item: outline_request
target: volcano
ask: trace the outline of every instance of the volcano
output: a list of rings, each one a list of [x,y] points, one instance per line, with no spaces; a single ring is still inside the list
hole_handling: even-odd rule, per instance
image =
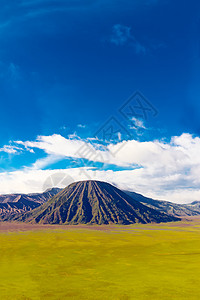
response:
[[[34,223],[49,224],[118,224],[149,223],[153,222],[155,223],[177,221],[180,219],[160,212],[146,206],[135,200],[119,189],[108,183],[99,181],[89,180],[87,181],[80,181],[71,184],[42,205],[31,211],[21,215],[18,221],[22,221]]]

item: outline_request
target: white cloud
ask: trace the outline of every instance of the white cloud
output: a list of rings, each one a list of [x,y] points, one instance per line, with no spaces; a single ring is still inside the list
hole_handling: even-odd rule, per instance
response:
[[[22,150],[22,149],[16,146],[8,145],[3,146],[1,149],[0,147],[0,152],[2,152],[10,154],[15,154]]]
[[[21,78],[22,80],[22,74],[20,68],[17,64],[13,63],[14,62],[7,63],[0,61],[0,79],[9,83],[9,86],[12,85],[12,87],[16,87],[17,85],[20,81]]]
[[[82,128],[86,128],[86,125],[82,124],[78,124],[77,127]]]
[[[76,135],[70,135],[69,138],[64,138],[62,135],[55,134],[51,136],[39,136],[36,141],[26,141],[24,142],[20,141],[16,141],[16,143],[22,145],[27,149],[32,149],[37,148],[43,150],[47,155],[51,156],[50,161],[54,158],[60,160],[67,157],[78,158],[82,158],[97,162],[107,162],[115,164],[124,165],[128,164],[125,162],[118,162],[109,150],[105,148],[101,151],[102,145],[95,143],[90,142],[87,140],[83,140],[79,139]],[[37,161],[36,164],[37,166]]]
[[[132,117],[131,120],[133,123],[133,125],[130,125],[130,129],[132,129],[136,130],[136,132],[141,129],[147,129],[144,123],[144,121],[135,117]]]
[[[113,43],[118,46],[120,45],[121,46],[126,44],[131,38],[131,32],[130,34],[131,28],[129,27],[118,24],[115,24],[112,29],[113,33],[111,37],[111,43]]]
[[[67,126],[64,125],[59,128],[62,130],[67,130],[68,129]]]
[[[169,142],[155,140],[147,142],[142,142],[134,140],[124,141],[115,145],[110,144],[102,150],[99,145],[87,140],[81,140],[76,136],[69,138],[65,138],[61,135],[43,136],[39,136],[36,141],[18,141],[16,145],[24,146],[29,151],[38,148],[43,150],[48,156],[44,159],[39,159],[29,168],[16,172],[0,174],[0,193],[6,193],[16,191],[20,192],[33,191],[39,191],[46,177],[58,171],[40,170],[42,168],[50,166],[52,163],[67,157],[82,158],[87,158],[93,161],[105,162],[121,166],[122,171],[104,170],[95,170],[91,168],[86,168],[84,173],[79,173],[84,169],[76,168],[63,171],[68,172],[76,180],[81,180],[90,178],[104,180],[116,184],[122,188],[132,190],[154,198],[180,202],[188,202],[196,200],[200,200],[200,155],[200,138],[185,133],[180,136],[172,137]],[[8,146],[3,147],[9,151],[15,151],[15,148],[7,148]],[[126,170],[126,166],[130,166],[130,170]]]
[[[39,170],[49,166],[63,159],[64,158],[63,156],[55,155],[48,155],[48,156],[44,158],[38,159],[36,161],[31,167],[32,168],[26,168],[28,169],[32,169]]]
[[[134,35],[131,34],[131,27],[126,26],[119,24],[117,24],[113,26],[112,31],[112,35],[110,38],[110,42],[116,45],[117,46],[121,46],[128,45],[134,48],[136,54],[140,54],[141,53],[145,54],[146,52],[146,48],[136,39]]]
[[[11,80],[15,81],[19,79],[20,79],[20,75],[19,66],[18,66],[15,64],[11,62],[9,65],[8,70],[8,75]]]

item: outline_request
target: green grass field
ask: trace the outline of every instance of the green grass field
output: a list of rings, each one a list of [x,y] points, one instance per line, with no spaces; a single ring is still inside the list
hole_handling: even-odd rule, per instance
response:
[[[177,299],[200,299],[200,226],[198,222],[191,224],[182,223],[159,225],[144,225],[101,227],[101,230],[75,227],[70,227],[66,229],[61,228],[40,230],[9,232],[0,231],[0,299],[82,299],[102,299],[121,299],[125,300],[132,299],[172,300]]]

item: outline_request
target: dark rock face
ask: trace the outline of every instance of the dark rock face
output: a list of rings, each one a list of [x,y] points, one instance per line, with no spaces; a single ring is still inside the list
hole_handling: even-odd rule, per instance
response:
[[[125,193],[117,188],[105,182],[95,181],[89,180],[91,181],[82,181],[73,183],[64,189],[47,202],[35,209],[21,216],[18,220],[21,221],[25,221],[33,223],[54,224],[122,224],[145,223],[149,223],[153,222],[158,223],[163,222],[178,221],[178,218],[160,212],[146,206],[135,200]]]

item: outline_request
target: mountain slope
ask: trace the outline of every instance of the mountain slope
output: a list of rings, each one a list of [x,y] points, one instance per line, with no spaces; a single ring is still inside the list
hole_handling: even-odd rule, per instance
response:
[[[158,211],[163,212],[169,215],[174,216],[181,217],[192,216],[196,216],[200,215],[200,207],[199,202],[194,202],[190,204],[178,204],[166,201],[156,200],[146,197],[143,196],[134,192],[124,191],[124,192],[132,198],[149,207]]]
[[[194,201],[191,203],[185,205],[190,209],[194,210],[199,211],[199,215],[200,213],[200,201]]]
[[[156,222],[156,223],[163,222],[177,221],[179,219],[157,211],[145,206],[132,198],[122,191],[111,185],[105,182],[95,181],[89,180],[91,181],[82,181],[73,183],[64,189],[47,202],[32,211],[22,215],[18,220],[21,221],[25,221],[34,223],[55,224],[108,224],[112,223],[119,224],[145,223]]]
[[[9,220],[21,213],[32,210],[33,209],[39,206],[44,203],[58,193],[61,189],[57,188],[53,188],[49,190],[48,190],[43,193],[25,194],[16,194],[4,195],[0,195],[0,219],[5,220]]]

